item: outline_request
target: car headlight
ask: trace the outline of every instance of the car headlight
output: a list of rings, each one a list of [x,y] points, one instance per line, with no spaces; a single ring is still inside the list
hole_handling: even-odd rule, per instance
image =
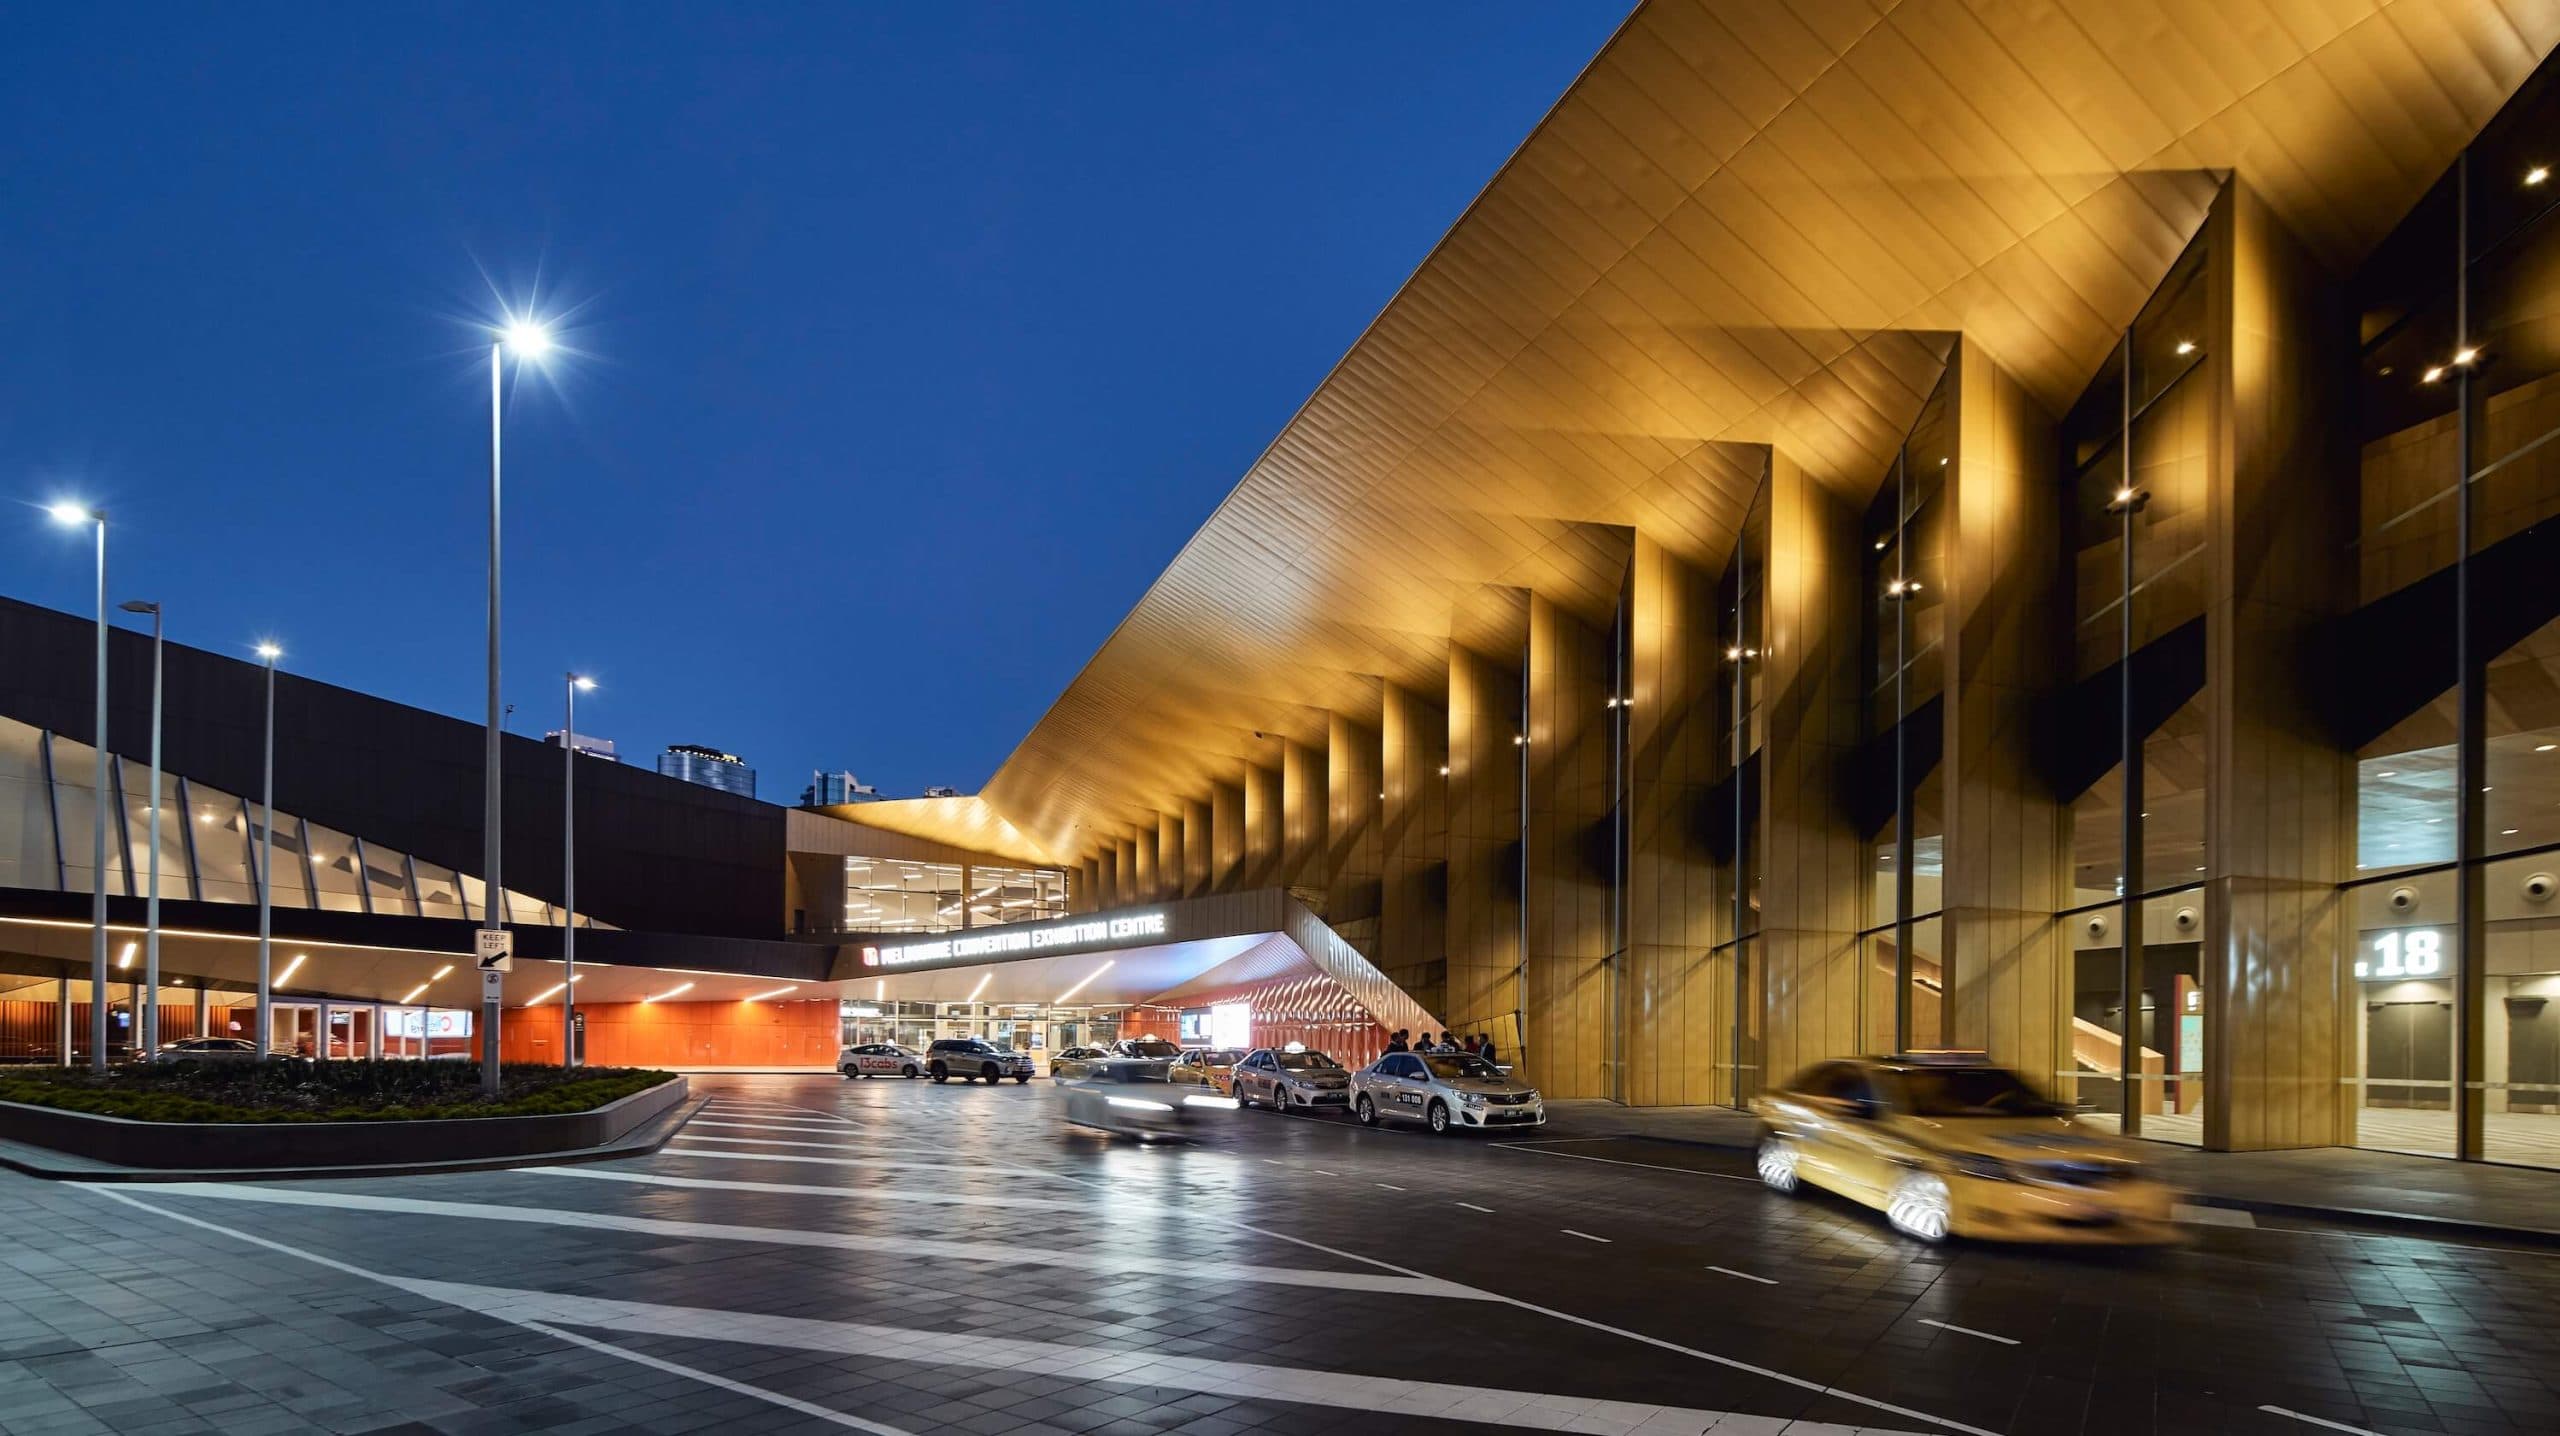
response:
[[[1950,1155],[1949,1161],[1960,1175],[1991,1181],[2007,1181],[2015,1179],[2009,1166],[1997,1158],[1979,1154],[1956,1153]]]
[[[1483,1094],[1470,1092],[1460,1094],[1461,1104],[1471,1109],[1484,1106],[1486,1099]]]

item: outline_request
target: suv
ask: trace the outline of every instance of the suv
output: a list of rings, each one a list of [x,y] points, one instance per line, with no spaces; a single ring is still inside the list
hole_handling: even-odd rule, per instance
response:
[[[991,1084],[1007,1076],[1026,1085],[1032,1076],[1032,1060],[1029,1055],[993,1045],[982,1038],[939,1039],[930,1045],[926,1055],[926,1070],[936,1083],[944,1082],[956,1074],[964,1080],[982,1078]]]

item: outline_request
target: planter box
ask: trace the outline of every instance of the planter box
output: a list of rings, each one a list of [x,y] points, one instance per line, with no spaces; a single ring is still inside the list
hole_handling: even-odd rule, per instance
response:
[[[679,1077],[584,1113],[407,1121],[239,1123],[184,1123],[143,1121],[0,1101],[0,1137],[131,1168],[194,1170],[217,1169],[328,1168],[527,1158],[580,1150],[612,1142],[685,1100],[689,1083]]]

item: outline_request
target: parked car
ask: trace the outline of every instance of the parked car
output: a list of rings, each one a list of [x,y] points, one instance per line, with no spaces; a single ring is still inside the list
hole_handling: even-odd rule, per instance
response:
[[[1329,1109],[1347,1109],[1351,1100],[1350,1074],[1326,1053],[1303,1049],[1259,1049],[1247,1055],[1231,1072],[1230,1094],[1243,1105],[1268,1104],[1274,1111]]]
[[[1819,1063],[1751,1101],[1762,1123],[1755,1165],[1763,1183],[1781,1194],[1816,1185],[1883,1212],[1893,1229],[1932,1243],[1950,1236],[2093,1244],[2151,1244],[2177,1240],[2172,1188],[2145,1173],[2133,1143],[2080,1126],[2068,1108],[2045,1097],[2016,1074],[1978,1053],[1865,1058]]]
[[[1160,1038],[1140,1037],[1119,1040],[1099,1048],[1073,1048],[1059,1054],[1051,1063],[1050,1075],[1060,1082],[1096,1078],[1123,1081],[1166,1080],[1181,1054],[1180,1048]]]
[[[1204,1048],[1185,1051],[1171,1066],[1168,1076],[1174,1084],[1204,1087],[1222,1095],[1228,1095],[1232,1070],[1246,1055],[1241,1049]]]
[[[924,1058],[913,1050],[896,1043],[863,1043],[842,1049],[836,1064],[837,1070],[847,1078],[878,1076],[918,1077],[924,1074]]]
[[[1374,1126],[1387,1119],[1419,1121],[1438,1134],[1456,1130],[1540,1126],[1547,1119],[1537,1090],[1508,1077],[1480,1058],[1460,1053],[1388,1053],[1351,1078],[1354,1113],[1363,1124]]]
[[[1033,1074],[1032,1060],[1028,1054],[1001,1047],[980,1038],[969,1037],[937,1040],[930,1045],[924,1058],[927,1072],[937,1084],[957,1075],[963,1080],[983,1079],[991,1084],[1007,1076],[1026,1085]]]

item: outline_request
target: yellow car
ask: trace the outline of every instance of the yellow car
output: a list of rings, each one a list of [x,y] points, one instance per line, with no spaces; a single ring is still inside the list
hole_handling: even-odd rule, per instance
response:
[[[1168,1075],[1172,1082],[1203,1086],[1220,1095],[1231,1095],[1233,1067],[1246,1055],[1239,1049],[1192,1049],[1184,1052],[1173,1064]]]
[[[1978,1054],[1918,1054],[1823,1062],[1751,1102],[1762,1123],[1755,1164],[1763,1184],[1784,1195],[1813,1184],[1884,1212],[1894,1229],[1928,1243],[1949,1237],[2088,1244],[2154,1244],[2177,1240],[2171,1188],[2142,1171],[2135,1144],[2079,1126],[2068,1109],[2040,1095],[2016,1074]]]

